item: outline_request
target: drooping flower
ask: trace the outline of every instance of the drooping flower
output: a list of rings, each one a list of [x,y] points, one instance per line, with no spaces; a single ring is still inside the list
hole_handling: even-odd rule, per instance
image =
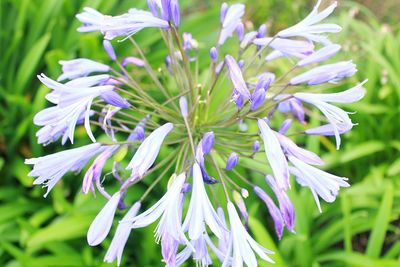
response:
[[[117,258],[117,266],[120,266],[121,261],[124,248],[129,237],[131,230],[131,226],[129,223],[125,223],[121,222],[123,223],[119,223],[111,243],[104,258],[104,262],[112,263]],[[141,202],[136,202],[129,210],[125,215],[121,221],[128,221],[135,217],[139,210],[141,206]]]
[[[279,239],[282,237],[284,226],[285,225],[283,217],[281,212],[274,202],[268,195],[264,190],[257,186],[256,185],[253,189],[257,196],[264,202],[268,209],[268,211],[272,218],[274,223],[275,231]]]
[[[109,146],[95,159],[93,163],[89,168],[84,177],[82,185],[82,190],[86,195],[90,190],[94,192],[94,189],[93,182],[97,182],[99,183],[102,170],[106,162],[115,152],[119,147],[119,145],[111,145],[113,146]]]
[[[65,85],[52,80],[43,74],[38,76],[39,80],[49,88],[55,90],[50,95],[51,102],[56,103],[57,105],[43,110],[36,114],[34,118],[34,124],[41,126],[47,126],[64,125],[67,129],[69,139],[73,142],[74,133],[75,127],[79,119],[83,116],[86,130],[92,141],[95,142],[95,139],[91,131],[89,123],[89,119],[91,112],[91,105],[94,98],[104,95],[114,90],[114,87],[110,85],[105,85],[89,87],[87,84],[94,81],[90,80],[80,81],[79,83],[80,87],[71,86],[66,84]]]
[[[200,238],[205,229],[206,224],[219,239],[222,235],[223,227],[216,212],[213,207],[207,195],[204,184],[201,170],[199,164],[195,163],[193,166],[193,183],[192,194],[188,210],[183,226],[184,229],[188,229],[188,235],[191,240],[196,240]]]
[[[97,143],[92,144],[51,154],[43,157],[27,159],[25,160],[25,164],[29,164],[34,165],[32,171],[28,175],[36,178],[33,183],[36,184],[43,184],[44,187],[48,187],[44,197],[46,197],[50,191],[61,178],[65,174],[70,171],[80,171],[85,164],[95,155],[102,152],[107,147]]]
[[[132,181],[142,177],[153,164],[160,150],[162,144],[166,136],[173,128],[173,123],[166,123],[151,133],[143,142],[139,147],[135,154],[131,160],[127,167],[128,170],[132,170]]]
[[[279,209],[281,213],[283,219],[286,226],[289,231],[294,232],[295,212],[294,206],[287,194],[286,191],[279,188],[276,182],[271,175],[266,175],[266,181],[273,191],[279,203]]]
[[[173,175],[171,178],[172,182],[167,192],[160,200],[147,210],[130,220],[131,226],[133,228],[142,228],[153,223],[158,219],[160,219],[155,232],[157,242],[165,236],[172,238],[179,243],[183,243],[192,248],[192,246],[185,236],[181,222],[182,201],[181,200],[182,196],[181,190],[186,177],[184,173],[177,176]]]
[[[300,22],[295,25],[283,30],[278,32],[277,36],[285,38],[290,37],[303,37],[311,41],[318,42],[327,45],[331,43],[328,38],[320,34],[329,33],[335,33],[340,32],[342,28],[336,24],[328,23],[317,24],[329,16],[334,10],[338,6],[336,1],[324,10],[320,12],[318,10],[322,0],[318,0],[317,4],[315,6],[310,14],[304,19]]]
[[[265,153],[278,184],[280,188],[285,189],[289,187],[289,173],[287,161],[280,146],[280,144],[277,138],[273,132],[265,121],[266,120],[258,119],[258,126],[261,132],[261,136],[263,140],[265,148]]]
[[[232,56],[228,55],[225,57],[225,61],[228,67],[229,72],[229,76],[233,84],[236,91],[242,96],[247,98],[248,99],[252,98],[251,97],[249,90],[245,82],[241,71],[236,61]]]
[[[290,82],[291,85],[305,84],[312,85],[316,85],[328,82],[336,82],[344,78],[349,77],[353,75],[357,72],[356,65],[351,62],[353,61],[346,61],[342,62],[320,66],[314,68],[291,79]]]
[[[295,166],[290,168],[290,172],[295,176],[297,180],[301,185],[309,187],[313,195],[319,210],[321,211],[320,203],[318,196],[319,196],[327,202],[332,203],[335,199],[338,194],[340,187],[346,187],[350,186],[347,182],[348,178],[333,175],[318,169],[305,163],[302,161],[290,155],[288,158],[290,162]]]
[[[298,93],[294,94],[294,97],[315,106],[325,115],[336,138],[337,149],[339,149],[341,140],[340,139],[340,133],[343,132],[343,129],[350,129],[354,125],[348,115],[348,113],[337,107],[330,104],[328,102],[339,103],[352,103],[357,101],[361,99],[365,94],[365,90],[361,87],[368,81],[366,80],[354,87],[343,92],[338,93],[326,94]]]
[[[222,27],[218,43],[220,45],[224,44],[225,41],[230,37],[231,37],[234,32],[238,26],[241,22],[241,19],[244,14],[245,10],[245,6],[242,4],[234,4],[229,7],[224,3],[222,7],[221,8],[221,19]]]
[[[232,240],[232,254],[229,252],[226,257],[232,255],[232,266],[243,266],[243,262],[248,266],[257,266],[257,261],[255,253],[262,259],[271,263],[275,262],[266,254],[273,254],[273,252],[263,247],[254,240],[248,233],[242,224],[235,208],[232,202],[228,202],[227,207],[229,218],[231,230]]]
[[[119,203],[121,196],[119,191],[113,195],[102,209],[95,218],[91,224],[88,231],[87,236],[87,241],[90,246],[95,246],[101,243],[107,236],[111,228],[115,213]]]
[[[324,61],[328,59],[337,53],[341,48],[341,46],[336,44],[332,44],[326,46],[315,52],[304,58],[297,63],[297,66],[302,67],[312,64],[317,63]]]
[[[102,73],[110,71],[110,66],[88,59],[84,58],[77,58],[79,59],[68,60],[68,61],[64,60],[58,61],[62,66],[63,74],[58,77],[57,81],[62,81],[66,79],[72,80],[80,77],[84,77],[94,72],[100,72]]]
[[[314,52],[314,46],[311,42],[298,40],[294,40],[278,38],[272,39],[274,38],[266,38],[254,39],[253,43],[260,46],[265,46],[267,45],[275,50],[267,56],[266,60],[269,61],[278,57],[285,56],[292,56],[298,58],[304,58],[308,56]]]
[[[83,25],[78,28],[77,31],[80,32],[87,32],[100,31],[102,25],[107,17],[111,17],[104,15],[95,9],[88,7],[83,8],[84,12],[81,13],[76,15],[76,17],[79,21],[83,23]]]

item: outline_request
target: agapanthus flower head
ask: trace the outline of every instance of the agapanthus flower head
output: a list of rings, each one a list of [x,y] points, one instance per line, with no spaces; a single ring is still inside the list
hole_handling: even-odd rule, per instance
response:
[[[82,183],[82,190],[107,199],[90,226],[87,237],[88,245],[98,245],[106,239],[114,223],[116,231],[103,261],[121,264],[122,255],[131,232],[135,232],[158,221],[155,231],[155,241],[160,244],[162,261],[168,267],[182,266],[190,258],[199,266],[210,266],[216,258],[225,266],[258,266],[257,257],[273,263],[273,252],[259,244],[250,236],[252,223],[247,208],[247,201],[256,195],[266,206],[278,238],[288,234],[295,234],[295,208],[289,196],[294,181],[309,189],[321,211],[320,198],[329,203],[335,200],[341,188],[350,186],[347,178],[320,170],[324,162],[317,154],[302,147],[307,135],[335,136],[325,140],[340,146],[341,135],[351,130],[354,124],[349,113],[335,105],[356,102],[364,96],[363,82],[350,89],[339,92],[338,84],[358,71],[352,61],[332,62],[342,46],[330,42],[324,34],[340,32],[340,25],[322,22],[336,9],[336,2],[323,10],[319,11],[321,0],[304,20],[275,34],[264,24],[252,31],[246,31],[252,23],[243,20],[245,9],[243,4],[221,4],[219,33],[214,43],[197,43],[195,34],[182,31],[179,0],[147,0],[148,10],[130,9],[126,13],[114,16],[103,14],[91,8],[86,8],[75,17],[84,24],[78,28],[79,32],[99,32],[104,36],[103,45],[110,64],[84,58],[61,61],[62,73],[56,82],[43,74],[38,76],[39,80],[51,90],[45,97],[51,104],[34,116],[34,123],[42,127],[36,134],[39,143],[45,145],[60,139],[62,145],[74,139],[75,129],[85,130],[93,143],[69,149],[51,155],[25,160],[34,167],[29,175],[35,177],[34,183],[47,187],[45,197],[66,173],[86,170]],[[164,53],[165,65],[153,70],[159,63],[153,61],[134,34],[148,28],[158,28],[160,35],[157,53]],[[132,53],[120,57],[117,45],[111,44],[113,38],[133,45]],[[316,125],[315,112],[309,112],[313,107],[322,113],[320,125]],[[237,43],[228,51],[224,45],[228,38]],[[252,161],[265,164],[265,168],[253,169]],[[284,56],[280,65],[269,62]],[[130,191],[133,186],[137,188],[135,195]],[[164,40],[166,49],[159,48]],[[200,58],[205,52],[210,57]],[[209,65],[204,69],[205,59]],[[157,192],[166,192],[161,197]]]

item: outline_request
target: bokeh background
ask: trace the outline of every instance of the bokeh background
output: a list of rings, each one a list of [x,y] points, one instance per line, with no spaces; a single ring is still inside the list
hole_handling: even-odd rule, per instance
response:
[[[336,151],[332,139],[312,137],[305,143],[308,148],[322,155],[327,164],[326,169],[336,174],[351,178],[352,188],[342,190],[335,204],[323,204],[323,213],[319,213],[308,189],[290,190],[297,211],[296,234],[285,233],[281,241],[276,239],[271,222],[265,208],[260,202],[250,198],[247,203],[251,218],[251,230],[258,241],[275,252],[276,267],[400,267],[400,116],[400,0],[361,0],[359,1],[340,1],[339,8],[330,19],[343,26],[343,31],[331,39],[344,46],[340,59],[353,59],[358,65],[359,73],[347,81],[349,86],[368,77],[366,97],[360,102],[346,107],[350,111],[358,111],[351,118],[360,125],[344,136],[342,150]],[[47,199],[42,198],[43,189],[32,186],[32,178],[28,177],[29,167],[22,164],[25,158],[47,154],[61,150],[57,143],[44,148],[36,144],[35,132],[39,129],[32,124],[33,115],[47,105],[44,95],[49,91],[36,80],[36,74],[44,72],[51,77],[57,77],[61,71],[57,60],[85,57],[108,62],[98,34],[80,34],[75,31],[79,23],[73,16],[86,6],[97,8],[103,13],[119,14],[131,7],[145,7],[145,1],[113,0],[0,0],[0,7],[0,235],[0,267],[113,266],[103,263],[102,259],[110,239],[97,248],[89,247],[86,242],[86,230],[104,203],[104,199],[83,195],[80,191],[81,176],[67,175],[53,190]],[[295,23],[305,17],[312,8],[314,1],[271,0],[267,1],[242,0],[247,6],[246,18],[252,20],[255,26],[249,22],[245,24],[249,29],[267,22],[270,33]],[[192,32],[207,55],[209,45],[217,36],[220,0],[181,0],[183,12],[183,30]],[[158,245],[154,244],[152,228],[135,232],[131,237],[126,248],[123,266],[163,266]],[[149,59],[153,66],[161,66],[166,54],[155,31],[148,30],[134,37],[150,55]],[[89,141],[83,129],[78,128],[76,135],[76,147]],[[132,48],[127,44],[121,44],[116,49],[128,55]],[[145,189],[145,184],[132,191],[132,200]],[[157,196],[163,192],[161,188],[153,193]]]

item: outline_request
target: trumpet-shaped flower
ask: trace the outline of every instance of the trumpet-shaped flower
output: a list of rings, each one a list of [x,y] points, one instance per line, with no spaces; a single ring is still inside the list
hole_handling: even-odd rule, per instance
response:
[[[254,39],[253,43],[260,46],[265,46],[267,45],[275,50],[273,53],[274,57],[272,58],[276,58],[280,56],[292,56],[298,58],[304,58],[308,56],[314,52],[314,46],[311,42],[298,40],[292,40],[288,39],[276,38],[275,39],[267,37],[268,38],[264,38]],[[271,59],[271,54],[266,58],[269,62]]]
[[[33,183],[36,184],[43,184],[44,187],[47,187],[47,191],[44,196],[45,198],[50,191],[61,178],[65,174],[70,171],[80,171],[83,166],[95,155],[102,152],[106,147],[97,143],[92,144],[48,155],[43,157],[27,159],[25,160],[25,164],[29,164],[34,165],[32,170],[28,175],[36,178]]]
[[[318,196],[319,196],[327,202],[332,203],[335,199],[338,194],[340,187],[348,187],[347,178],[333,175],[318,169],[303,162],[303,161],[296,158],[292,156],[289,156],[289,161],[295,166],[290,168],[291,173],[296,176],[297,180],[301,185],[309,187],[313,195],[319,210],[321,211],[320,203]]]
[[[254,240],[248,233],[245,228],[242,224],[238,214],[234,206],[231,202],[228,202],[227,207],[229,218],[231,230],[232,240],[232,266],[243,266],[243,262],[248,266],[257,266],[257,261],[255,253],[262,259],[269,262],[274,263],[274,261],[266,254],[273,254],[273,252],[263,247]],[[228,258],[230,254],[226,256]]]
[[[173,123],[166,123],[151,133],[143,142],[139,147],[135,154],[126,168],[132,170],[132,179],[134,180],[142,177],[153,164],[160,150],[162,144],[165,138],[168,134],[173,128]]]
[[[66,79],[72,80],[73,79],[86,76],[94,72],[100,72],[102,73],[110,71],[110,66],[88,59],[84,58],[77,58],[79,59],[67,60],[69,61],[62,60],[58,62],[62,65],[63,74],[58,77],[57,81],[62,81]]]
[[[241,23],[241,19],[244,14],[245,10],[245,6],[242,4],[234,4],[229,7],[227,5],[223,5],[221,8],[222,30],[221,28],[220,36],[218,42],[219,45],[222,45],[228,38],[232,36],[232,35],[235,31],[240,23]]]
[[[341,48],[341,46],[336,44],[332,44],[326,46],[315,52],[304,58],[297,63],[297,66],[302,67],[312,64],[321,62],[326,60],[335,55]]]
[[[95,246],[101,243],[107,236],[111,228],[115,213],[122,195],[118,192],[113,195],[102,209],[95,218],[91,224],[88,231],[87,236],[87,241],[90,246]]]
[[[195,163],[193,166],[193,181],[192,194],[188,210],[183,226],[184,229],[188,229],[188,235],[191,240],[195,240],[199,239],[202,234],[205,230],[205,223],[209,226],[212,232],[219,238],[222,236],[223,227],[216,212],[213,207],[208,197],[204,184],[201,170],[199,164]]]
[[[321,0],[318,0],[316,5],[308,16],[300,22],[295,25],[283,30],[278,32],[277,36],[285,38],[290,37],[303,37],[311,41],[318,42],[326,45],[330,44],[330,40],[320,34],[327,33],[335,33],[340,32],[342,28],[336,24],[328,23],[319,23],[326,18],[334,11],[337,6],[337,2],[335,2],[325,9],[319,13],[318,9],[321,3]]]
[[[329,122],[336,138],[337,150],[340,146],[340,133],[343,132],[343,128],[346,129],[351,128],[353,125],[350,118],[349,119],[348,113],[339,108],[328,103],[328,102],[341,103],[350,103],[355,102],[361,99],[365,95],[365,91],[361,86],[367,82],[367,80],[354,87],[343,92],[338,93],[326,94],[299,93],[295,93],[294,97],[317,107],[325,116]]]
[[[251,96],[243,77],[241,70],[236,61],[232,56],[228,55],[225,58],[225,63],[227,64],[229,72],[229,76],[233,84],[235,89],[240,95],[250,100]]]
[[[129,237],[131,230],[131,226],[129,223],[125,223],[121,222],[123,223],[119,223],[113,238],[105,256],[104,259],[105,262],[112,263],[117,258],[117,266],[120,266],[122,256],[124,248]],[[129,210],[125,215],[121,221],[128,221],[136,216],[141,206],[141,202],[136,202]]]
[[[264,144],[265,148],[265,153],[278,184],[280,188],[285,189],[289,187],[289,173],[288,164],[283,152],[280,146],[280,144],[277,138],[266,122],[265,120],[259,119],[258,124]]]
[[[353,75],[357,72],[356,65],[351,62],[353,61],[345,61],[347,62],[342,62],[320,66],[314,68],[291,79],[290,82],[291,85],[305,84],[312,85],[316,85],[328,82],[334,83],[344,78],[349,77]]]
[[[181,223],[182,201],[182,192],[181,194],[182,187],[186,178],[185,174],[179,174],[181,175],[171,177],[172,182],[166,194],[156,203],[149,209],[130,220],[132,228],[140,228],[145,227],[153,223],[158,219],[160,219],[155,232],[157,242],[164,237],[172,238],[179,243],[184,243],[192,249],[194,249],[184,234],[184,231]]]

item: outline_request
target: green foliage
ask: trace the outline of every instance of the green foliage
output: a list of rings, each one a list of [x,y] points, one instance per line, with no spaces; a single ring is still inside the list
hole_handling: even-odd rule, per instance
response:
[[[329,171],[351,178],[352,187],[342,191],[335,204],[323,204],[323,213],[319,214],[310,193],[293,185],[290,193],[297,210],[296,234],[285,233],[281,241],[277,241],[265,207],[252,196],[246,201],[251,215],[250,227],[256,239],[268,248],[277,251],[274,257],[277,267],[333,267],[338,266],[359,267],[391,267],[400,266],[400,230],[399,226],[400,204],[400,134],[400,31],[381,24],[368,9],[360,5],[346,2],[335,19],[345,28],[336,41],[343,44],[346,58],[354,58],[360,72],[350,85],[357,79],[369,78],[366,86],[368,93],[363,101],[351,106],[351,110],[358,110],[353,117],[358,124],[352,132],[344,137],[342,150],[336,152],[332,139],[311,137],[307,141],[309,148],[324,155]],[[32,125],[33,115],[45,106],[44,96],[48,89],[39,85],[35,75],[43,71],[54,77],[59,74],[58,60],[79,57],[87,57],[106,61],[107,57],[102,48],[99,36],[95,34],[78,34],[76,30],[78,23],[74,18],[75,14],[85,6],[92,6],[106,13],[118,14],[129,8],[133,1],[101,0],[84,1],[72,0],[2,0],[0,4],[0,38],[1,42],[0,83],[0,204],[0,266],[10,267],[83,266],[114,266],[103,263],[102,258],[110,240],[96,249],[88,247],[85,236],[89,225],[105,201],[82,195],[79,189],[80,179],[71,175],[62,179],[46,200],[42,198],[43,191],[38,187],[32,187],[32,179],[26,176],[30,169],[22,163],[24,158],[46,154],[57,150],[56,146],[42,147],[36,144],[35,133],[38,129]],[[216,39],[219,3],[212,1],[197,1],[197,5],[190,5],[195,1],[183,1],[184,14],[194,13],[185,17],[184,30],[190,30],[203,48],[203,43]],[[257,24],[273,20],[278,22],[273,26],[280,29],[304,16],[308,9],[301,2],[285,1],[244,1],[249,6],[248,17],[254,19]],[[135,231],[129,240],[124,258],[125,266],[161,266],[159,248],[153,241],[152,229]],[[150,61],[154,66],[161,66],[164,56],[158,37],[151,30],[137,35],[138,42],[151,54]],[[77,145],[85,143],[88,138],[78,129]],[[146,188],[142,185],[132,191],[131,201]],[[132,50],[122,42],[118,48],[128,55]],[[162,194],[162,189],[157,189],[154,194]],[[204,48],[204,59],[209,52]],[[136,5],[145,6],[145,0]],[[350,14],[357,14],[356,19]],[[155,172],[154,177],[161,173]]]

